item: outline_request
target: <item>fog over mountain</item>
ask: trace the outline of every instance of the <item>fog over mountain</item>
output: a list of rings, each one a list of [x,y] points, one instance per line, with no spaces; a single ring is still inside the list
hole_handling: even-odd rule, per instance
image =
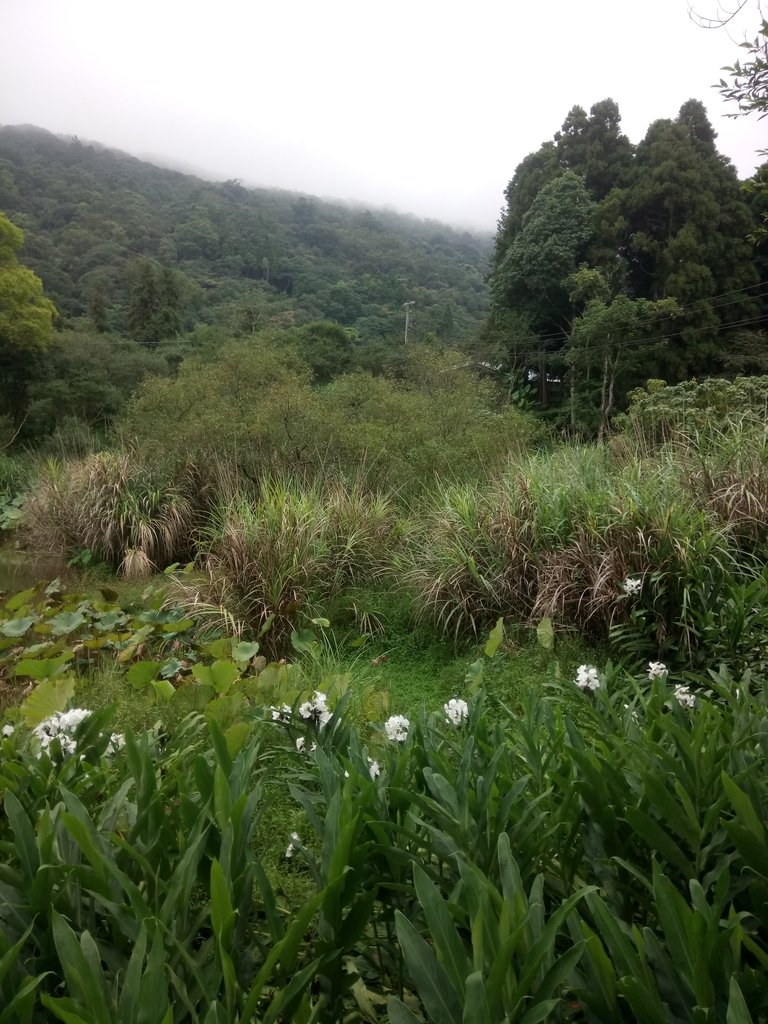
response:
[[[321,5],[305,0],[286,5],[223,0],[214,5],[202,0],[112,0],[4,0],[0,16],[4,45],[0,77],[0,122],[37,124],[58,132],[90,139],[214,178],[383,204],[457,224],[493,230],[503,201],[503,190],[521,159],[555,132],[574,103],[586,107],[609,95],[620,104],[625,132],[636,143],[654,119],[673,116],[689,96],[705,100],[722,149],[746,177],[753,170],[760,141],[760,126],[751,120],[725,120],[726,107],[711,85],[739,55],[738,41],[757,32],[758,13],[749,3],[727,31],[705,31],[689,17],[687,0],[649,0],[641,7],[602,0],[576,5],[560,0],[543,5],[519,5],[480,0],[468,7],[423,0],[416,4],[395,0],[382,7],[338,0]],[[701,14],[715,14],[714,0],[701,0]]]

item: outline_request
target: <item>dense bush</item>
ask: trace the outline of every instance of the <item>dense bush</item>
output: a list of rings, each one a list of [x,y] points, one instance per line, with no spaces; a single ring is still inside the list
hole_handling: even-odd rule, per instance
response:
[[[356,476],[365,471],[378,487],[421,489],[439,476],[457,479],[486,476],[503,467],[511,455],[523,451],[542,434],[533,417],[512,408],[500,408],[494,388],[471,373],[461,356],[412,347],[397,375],[375,378],[366,374],[343,375],[324,388],[311,387],[312,373],[293,348],[278,347],[270,334],[222,347],[208,363],[196,358],[184,361],[175,380],[150,380],[141,387],[122,424],[125,434],[156,450],[192,453],[199,459],[234,461],[244,475],[256,480],[269,471],[290,472],[313,476],[330,474]]]

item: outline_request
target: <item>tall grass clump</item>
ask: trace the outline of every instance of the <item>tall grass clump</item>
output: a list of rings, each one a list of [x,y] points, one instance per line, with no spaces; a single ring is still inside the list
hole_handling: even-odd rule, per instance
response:
[[[40,549],[68,552],[87,550],[96,558],[128,577],[140,577],[174,562],[193,558],[195,534],[200,527],[204,498],[196,470],[190,462],[146,463],[136,451],[108,452],[64,464],[51,458],[41,465],[36,486],[31,496],[25,522],[29,541]]]
[[[520,459],[503,477],[488,485],[440,488],[420,513],[405,555],[405,580],[414,591],[417,614],[457,637],[479,633],[502,615],[513,621],[535,623],[546,617],[562,626],[573,627],[601,642],[618,635],[629,649],[695,662],[714,635],[728,601],[746,609],[746,592],[760,576],[765,553],[760,517],[764,469],[759,448],[739,460],[718,448],[704,459],[690,450],[668,445],[644,457],[629,445],[568,446]],[[631,578],[640,591],[629,601],[625,584]]]
[[[478,634],[491,621],[501,616],[523,621],[529,617],[536,588],[536,565],[532,555],[529,524],[517,515],[506,494],[472,484],[439,487],[420,507],[400,563],[402,583],[414,594],[417,619],[435,622],[441,630],[455,639]]]
[[[270,653],[281,654],[292,629],[304,617],[320,614],[326,603],[347,588],[371,584],[387,573],[393,547],[397,544],[400,528],[391,501],[356,484],[301,485],[285,477],[273,477],[263,483],[256,499],[237,495],[217,505],[201,537],[200,561],[203,577],[195,582],[179,581],[181,600],[226,610],[238,630],[262,636],[263,647]]]

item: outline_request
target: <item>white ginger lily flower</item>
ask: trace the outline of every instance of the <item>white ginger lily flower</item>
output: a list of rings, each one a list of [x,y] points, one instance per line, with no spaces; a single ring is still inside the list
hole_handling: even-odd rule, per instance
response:
[[[682,707],[691,708],[695,708],[696,704],[696,698],[687,685],[681,684],[676,686],[673,695],[676,700]]]
[[[628,596],[636,596],[640,594],[642,590],[642,580],[639,578],[627,577],[624,581],[622,585],[623,592]]]
[[[410,722],[405,716],[399,715],[392,715],[384,725],[386,734],[389,740],[397,742],[403,742],[407,739]]]
[[[444,710],[446,714],[446,721],[451,724],[458,727],[466,722],[469,714],[469,710],[467,702],[461,699],[453,698],[444,705]]]
[[[577,674],[574,682],[577,687],[584,692],[595,692],[600,686],[600,682],[598,673],[598,669],[594,666],[583,664],[577,670]]]
[[[288,859],[293,857],[299,848],[299,845],[301,841],[297,832],[291,832],[290,840],[284,856]]]

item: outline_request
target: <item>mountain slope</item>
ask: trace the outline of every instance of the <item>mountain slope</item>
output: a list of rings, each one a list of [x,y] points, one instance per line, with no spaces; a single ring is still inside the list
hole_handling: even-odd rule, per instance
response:
[[[88,315],[109,329],[129,334],[129,308],[142,257],[174,270],[184,299],[183,328],[214,322],[230,327],[273,322],[287,325],[327,317],[356,330],[362,340],[403,333],[404,302],[413,302],[414,338],[431,332],[447,342],[460,342],[471,336],[487,310],[486,274],[491,241],[433,222],[380,210],[347,206],[279,190],[245,189],[236,181],[212,183],[151,164],[94,144],[59,138],[43,130],[26,126],[0,128],[0,208],[27,233],[22,260],[40,276],[68,326],[82,325]]]

